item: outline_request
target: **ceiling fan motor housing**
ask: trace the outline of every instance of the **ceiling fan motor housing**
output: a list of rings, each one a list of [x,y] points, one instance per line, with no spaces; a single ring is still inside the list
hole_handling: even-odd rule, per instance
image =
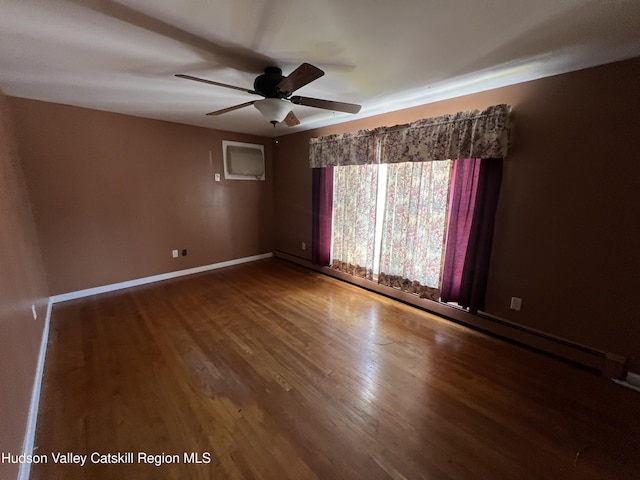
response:
[[[286,92],[282,92],[277,89],[277,85],[286,77],[282,75],[282,70],[277,67],[267,67],[264,74],[259,75],[254,82],[254,91],[267,98],[286,98],[289,94]]]

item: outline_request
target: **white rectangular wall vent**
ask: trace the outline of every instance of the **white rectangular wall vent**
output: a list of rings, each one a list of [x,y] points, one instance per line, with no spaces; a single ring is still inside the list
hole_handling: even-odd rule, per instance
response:
[[[230,141],[223,140],[224,175],[225,179],[244,180],[265,180],[264,146],[262,145]]]

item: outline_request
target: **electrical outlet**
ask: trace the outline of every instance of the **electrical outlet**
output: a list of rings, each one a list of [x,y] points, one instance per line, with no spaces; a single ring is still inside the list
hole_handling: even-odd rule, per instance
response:
[[[172,257],[174,258],[178,258],[179,254],[178,250],[177,249],[173,249],[175,250],[172,250]]]
[[[216,173],[215,172],[214,177],[215,182],[220,182],[221,180],[221,178],[220,173]]]
[[[186,256],[187,254],[187,249],[183,249],[182,252],[182,256]]]
[[[516,297],[512,297],[511,300],[510,305],[510,309],[517,311],[520,311],[522,306],[522,298]]]
[[[32,313],[34,320],[37,320],[37,312],[35,307],[36,306],[32,304],[31,307]]]
[[[306,243],[304,242],[301,243],[301,248],[302,250],[306,250]]]

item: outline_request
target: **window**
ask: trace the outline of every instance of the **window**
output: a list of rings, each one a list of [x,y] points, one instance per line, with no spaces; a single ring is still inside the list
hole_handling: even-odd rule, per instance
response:
[[[336,167],[334,173],[332,268],[366,278],[428,298],[438,299],[441,282],[452,161],[410,162],[394,164],[376,164]]]
[[[310,166],[313,170],[313,235],[312,258],[315,263],[332,266],[430,299],[456,303],[474,313],[484,307],[495,217],[501,184],[503,160],[508,150],[510,105],[500,104],[482,109],[422,119],[406,124],[310,139]],[[350,167],[354,165],[372,165],[373,171]],[[335,191],[327,187],[334,182],[335,173]]]

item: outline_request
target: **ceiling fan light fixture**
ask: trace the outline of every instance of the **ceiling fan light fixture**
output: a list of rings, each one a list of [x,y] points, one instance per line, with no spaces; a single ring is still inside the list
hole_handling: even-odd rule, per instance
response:
[[[254,102],[254,105],[267,120],[275,126],[278,123],[282,122],[291,110],[291,106],[288,101],[276,98],[267,98]]]

